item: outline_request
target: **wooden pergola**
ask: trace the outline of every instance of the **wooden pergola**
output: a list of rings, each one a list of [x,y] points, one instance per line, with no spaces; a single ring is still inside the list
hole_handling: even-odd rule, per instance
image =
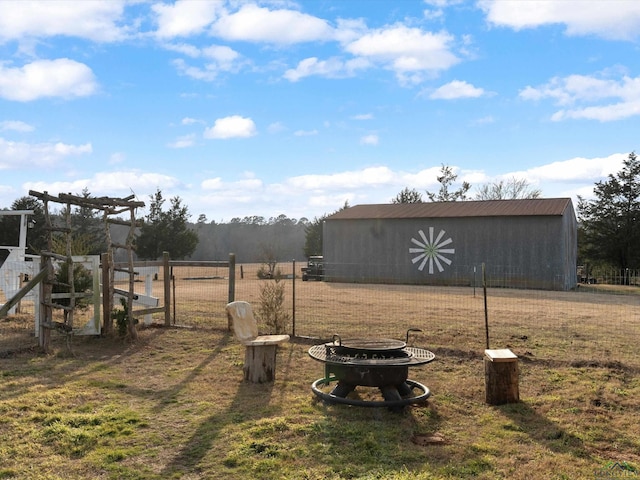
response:
[[[127,254],[126,267],[116,269],[128,273],[129,283],[127,299],[128,312],[133,312],[135,270],[133,258],[135,231],[139,224],[135,215],[136,209],[144,207],[144,202],[134,200],[133,195],[124,198],[102,197],[84,197],[68,194],[51,195],[47,193],[30,190],[28,194],[40,200],[44,203],[45,228],[48,232],[47,249],[41,253],[41,271],[47,272],[41,284],[40,332],[40,346],[47,350],[49,345],[51,328],[69,333],[73,331],[74,312],[77,298],[83,295],[74,291],[72,243],[73,233],[71,216],[73,206],[87,208],[102,212],[105,234],[109,251],[103,257],[103,271],[108,270],[110,275],[108,292],[103,292],[103,305],[107,313],[112,311],[114,293],[113,289],[115,270],[113,263],[115,250],[124,249]],[[68,284],[63,285],[69,289],[69,306],[56,303],[52,297],[52,291],[56,280],[53,265],[53,260],[69,263],[68,276]],[[63,225],[54,225],[49,210],[49,203],[65,204]],[[130,228],[124,244],[113,243],[110,225],[122,225]],[[53,237],[56,232],[65,235],[65,254],[53,252]],[[137,339],[137,333],[133,316],[129,313],[128,332],[132,339]],[[53,317],[53,309],[63,309],[66,313],[64,322],[54,322]],[[105,334],[109,334],[114,330],[110,315],[105,314],[104,328]],[[128,215],[128,220],[122,220],[121,215]]]

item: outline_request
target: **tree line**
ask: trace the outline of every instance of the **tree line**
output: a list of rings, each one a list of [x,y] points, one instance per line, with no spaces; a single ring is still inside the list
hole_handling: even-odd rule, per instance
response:
[[[267,219],[257,216],[234,218],[228,223],[207,222],[205,215],[200,215],[195,223],[190,222],[189,210],[179,197],[172,197],[168,203],[158,189],[150,198],[148,213],[141,221],[135,243],[136,254],[139,259],[157,259],[167,250],[173,259],[214,260],[226,259],[230,253],[235,253],[238,263],[269,263],[277,261],[303,260],[310,256],[322,253],[322,224],[328,216],[350,206],[347,202],[337,211],[313,218],[290,219],[284,215]],[[578,198],[577,212],[578,224],[578,263],[588,265],[592,268],[605,267],[621,269],[640,269],[640,161],[633,151],[624,161],[621,170],[594,185],[593,199]],[[442,164],[441,173],[437,178],[441,188],[435,192],[425,191],[428,202],[540,198],[542,191],[531,187],[526,180],[513,179],[480,185],[474,197],[470,198],[471,185],[467,182],[457,183],[457,176],[451,167]],[[74,234],[74,255],[98,254],[106,251],[106,238],[101,218],[89,208],[79,206],[71,215]],[[34,197],[22,197],[11,205],[11,210],[34,210],[33,225],[28,234],[28,251],[35,254],[47,248],[47,234],[44,224],[44,214],[42,204]],[[0,216],[0,245],[17,245],[19,226],[19,216]],[[419,203],[425,201],[421,192],[407,187],[391,199],[391,203]],[[111,235],[116,243],[121,243],[127,233],[126,227],[111,226]],[[64,212],[53,213],[53,218],[60,222]],[[90,193],[85,189],[81,195],[89,197]],[[0,262],[4,259],[0,249]]]

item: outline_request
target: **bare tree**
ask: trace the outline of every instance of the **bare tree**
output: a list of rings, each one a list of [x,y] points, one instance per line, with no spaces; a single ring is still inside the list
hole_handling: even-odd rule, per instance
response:
[[[540,189],[533,188],[526,179],[520,179],[512,177],[506,181],[502,180],[491,183],[484,184],[480,186],[475,196],[475,200],[493,200],[516,199],[531,199],[540,198],[542,193]]]

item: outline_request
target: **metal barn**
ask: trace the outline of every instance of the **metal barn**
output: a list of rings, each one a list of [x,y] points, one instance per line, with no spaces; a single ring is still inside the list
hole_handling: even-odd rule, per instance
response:
[[[561,290],[568,290],[576,286],[577,236],[577,223],[572,201],[568,198],[443,202],[404,204],[378,204],[353,206],[327,217],[323,227],[323,250],[326,280],[346,282],[422,284],[437,285],[480,285],[482,281],[482,267],[484,263],[487,280],[491,286]]]

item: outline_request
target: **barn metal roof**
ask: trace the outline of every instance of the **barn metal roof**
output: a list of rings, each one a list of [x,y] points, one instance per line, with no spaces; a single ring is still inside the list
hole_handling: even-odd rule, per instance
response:
[[[433,202],[406,204],[371,204],[355,205],[327,217],[327,220],[380,219],[434,218],[469,217],[536,216],[562,216],[568,208],[572,208],[571,198],[546,198],[544,199],[501,200],[475,201]]]

